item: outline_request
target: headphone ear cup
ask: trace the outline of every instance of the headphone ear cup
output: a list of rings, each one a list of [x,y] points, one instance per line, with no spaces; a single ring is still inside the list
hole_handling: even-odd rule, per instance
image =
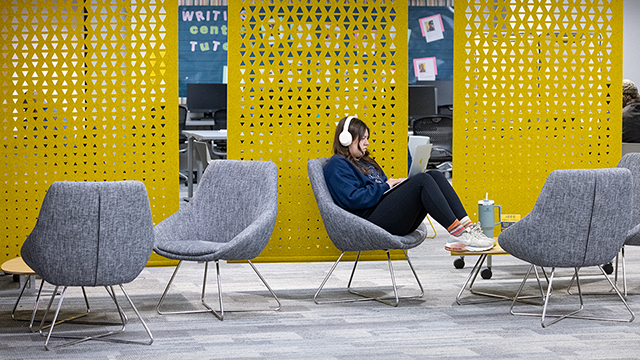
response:
[[[344,126],[343,124],[343,129],[339,136],[339,140],[341,144],[342,145],[346,147],[352,144],[353,139],[351,134],[348,130],[351,120],[355,117],[353,116],[348,116],[345,121]]]
[[[352,141],[352,135],[347,131],[343,131],[339,136],[339,140],[342,145],[346,147],[347,146],[351,145]]]

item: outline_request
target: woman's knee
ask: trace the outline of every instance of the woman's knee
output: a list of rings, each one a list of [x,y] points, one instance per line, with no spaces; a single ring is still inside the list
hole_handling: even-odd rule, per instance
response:
[[[430,188],[434,186],[438,186],[434,178],[430,175],[429,176],[429,172],[425,172],[423,173],[418,173],[411,179],[416,178],[415,181],[416,181],[423,185],[423,187]]]
[[[444,175],[444,174],[439,171],[435,170],[429,170],[424,173],[425,174],[426,174],[432,178],[437,181],[448,181]]]

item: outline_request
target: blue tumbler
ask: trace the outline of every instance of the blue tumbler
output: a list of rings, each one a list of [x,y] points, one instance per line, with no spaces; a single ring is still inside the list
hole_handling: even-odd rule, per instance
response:
[[[494,226],[499,225],[502,212],[501,205],[495,205],[493,200],[488,200],[488,192],[485,199],[478,201],[478,218],[483,232],[488,238],[493,238],[493,230]],[[498,222],[495,221],[495,210],[496,206],[498,209]]]

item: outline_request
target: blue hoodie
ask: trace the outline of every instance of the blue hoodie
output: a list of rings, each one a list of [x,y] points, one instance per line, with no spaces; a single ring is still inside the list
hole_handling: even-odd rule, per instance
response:
[[[386,183],[387,178],[384,172],[380,173],[372,166],[365,163],[361,163],[371,169],[369,176],[364,174],[353,164],[347,159],[339,155],[333,155],[325,166],[323,170],[327,185],[332,197],[337,205],[350,212],[365,218],[370,214],[381,199],[385,191],[391,187]]]

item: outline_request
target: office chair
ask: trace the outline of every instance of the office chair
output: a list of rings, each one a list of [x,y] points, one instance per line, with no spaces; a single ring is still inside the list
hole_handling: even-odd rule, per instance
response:
[[[451,171],[452,151],[452,146],[453,120],[451,116],[441,115],[427,115],[414,120],[412,124],[413,130],[413,135],[425,136],[429,136],[431,142],[433,146],[429,163],[430,167],[435,167],[443,171]]]
[[[439,115],[447,115],[452,116],[453,114],[453,105],[451,104],[446,104],[444,105],[438,105],[437,110]]]
[[[212,154],[222,159],[227,159],[227,140],[215,140],[211,142],[211,150]],[[216,130],[227,130],[227,109],[219,109],[214,114],[214,119],[215,123],[214,128]]]
[[[179,105],[179,114],[178,123],[179,127],[178,131],[179,139],[179,154],[184,153],[186,154],[187,150],[187,140],[188,140],[186,136],[182,134],[182,131],[185,130],[186,122],[188,115],[188,111],[187,107],[183,105]],[[188,176],[182,172],[179,172],[180,179],[185,180],[185,185],[188,178]],[[191,170],[193,169],[188,169]]]

